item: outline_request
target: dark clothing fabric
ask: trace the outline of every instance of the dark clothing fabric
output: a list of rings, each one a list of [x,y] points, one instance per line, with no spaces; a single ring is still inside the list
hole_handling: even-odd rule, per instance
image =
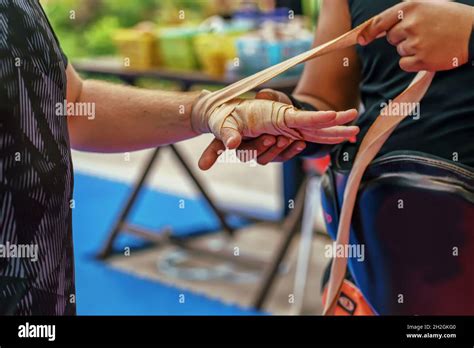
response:
[[[18,251],[21,246],[37,247],[37,260],[30,254],[0,256],[0,314],[17,315],[72,315],[76,312],[71,214],[70,203],[72,199],[73,185],[72,166],[66,116],[56,114],[57,104],[64,104],[66,97],[66,72],[67,60],[61,49],[38,0],[0,0],[0,242],[0,246],[16,246]]]
[[[474,67],[474,28],[473,30],[470,37],[469,46],[469,64]]]
[[[456,69],[437,73],[430,88],[421,103],[419,116],[409,117],[400,124],[381,150],[378,156],[397,150],[409,150],[423,152],[474,167],[474,65],[466,64]],[[395,47],[390,45],[384,37],[364,47],[357,45],[357,52],[362,65],[362,79],[360,87],[362,101],[365,109],[356,123],[362,128],[355,144],[347,143],[335,147],[332,153],[332,163],[341,168],[350,168],[360,143],[370,126],[381,111],[381,104],[391,101],[408,86],[416,74],[404,72],[399,66],[399,57]],[[353,28],[400,2],[396,0],[349,0]],[[474,0],[459,1],[474,7]]]
[[[378,157],[396,150],[409,150],[423,152],[455,162],[474,167],[474,96],[474,32],[470,41],[470,62],[454,70],[437,73],[429,90],[421,103],[419,116],[409,117],[402,122],[379,152]],[[355,144],[347,142],[332,148],[331,156],[333,165],[343,169],[350,169],[361,141],[369,128],[382,109],[382,103],[387,103],[403,91],[416,75],[404,72],[399,66],[399,56],[395,47],[389,44],[384,37],[364,47],[357,46],[357,52],[362,64],[362,80],[360,84],[361,99],[365,109],[356,123],[362,129]],[[400,2],[396,0],[349,0],[353,28]],[[316,157],[325,148],[317,144],[309,143],[302,155]],[[459,1],[474,7],[474,0]],[[304,105],[305,109],[314,110],[314,108]]]

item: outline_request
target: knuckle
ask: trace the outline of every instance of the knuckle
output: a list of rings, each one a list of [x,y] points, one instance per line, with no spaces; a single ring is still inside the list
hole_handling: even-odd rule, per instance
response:
[[[378,15],[374,18],[372,28],[376,30],[378,30],[380,29],[383,22],[383,20],[382,16]]]
[[[417,54],[414,60],[413,61],[413,65],[416,66],[421,66],[421,65],[425,64],[425,59],[423,54]]]
[[[410,1],[406,1],[401,5],[401,9],[405,11],[410,11],[416,8],[418,4],[416,3],[418,2]]]
[[[386,38],[388,42],[392,45],[395,45],[395,33],[394,35],[393,31],[389,31],[387,34]]]
[[[414,17],[409,17],[404,20],[402,25],[402,29],[405,34],[413,35],[417,33],[417,24],[416,19],[412,18]]]
[[[412,50],[418,51],[422,48],[421,46],[422,42],[420,40],[416,39],[415,40],[411,40],[408,44],[408,47]]]

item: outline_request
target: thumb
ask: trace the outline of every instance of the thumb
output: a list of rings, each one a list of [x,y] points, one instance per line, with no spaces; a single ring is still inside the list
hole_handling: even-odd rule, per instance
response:
[[[257,93],[255,99],[258,99],[275,101],[287,104],[292,104],[292,103],[288,96],[282,92],[276,91],[272,89],[263,89]]]
[[[242,136],[238,129],[238,125],[234,117],[230,116],[226,118],[226,119],[220,130],[220,135],[221,140],[225,145],[227,149],[234,149],[238,148],[242,141]]]

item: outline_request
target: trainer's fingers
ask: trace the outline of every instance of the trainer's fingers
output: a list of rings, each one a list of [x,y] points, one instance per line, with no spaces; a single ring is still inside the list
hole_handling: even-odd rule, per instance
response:
[[[204,151],[201,156],[199,160],[198,165],[201,170],[207,170],[211,168],[217,160],[220,155],[226,150],[225,146],[220,139],[215,138],[208,146]]]
[[[402,42],[403,41],[407,39],[407,34],[402,25],[398,24],[396,24],[387,34],[386,39],[387,37],[387,40],[391,45],[396,46]]]
[[[377,38],[381,36],[388,31],[402,19],[402,16],[400,16],[400,11],[402,11],[405,4],[401,3],[386,10],[380,14],[376,16],[372,22],[361,32],[358,38],[358,43],[361,45],[366,45],[370,43]]]
[[[399,65],[401,69],[407,72],[417,72],[423,70],[430,70],[430,68],[424,65],[422,61],[415,56],[408,56],[406,57],[402,57],[399,62]]]
[[[279,136],[278,135],[276,144],[274,145],[267,151],[258,157],[257,162],[257,163],[261,165],[265,165],[273,161],[294,142],[283,136]]]
[[[292,144],[285,150],[280,153],[273,161],[274,162],[284,162],[289,160],[293,158],[302,152],[306,147],[306,143],[303,141],[297,141]]]
[[[241,162],[248,162],[256,159],[261,155],[270,149],[276,142],[276,137],[272,135],[263,135],[254,139],[244,141],[237,150],[237,156]]]

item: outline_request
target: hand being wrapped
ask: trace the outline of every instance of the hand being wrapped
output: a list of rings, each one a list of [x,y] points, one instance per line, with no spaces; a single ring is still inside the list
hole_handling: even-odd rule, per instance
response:
[[[225,149],[237,149],[244,139],[255,138],[265,134],[285,137],[291,141],[306,141],[315,143],[330,144],[340,143],[354,136],[359,132],[359,128],[355,126],[341,126],[354,120],[357,116],[357,110],[350,110],[342,112],[326,111],[302,111],[295,108],[290,104],[272,100],[254,99],[234,99],[213,109],[208,105],[206,97],[207,93],[204,93],[200,99],[194,105],[192,115],[192,124],[195,131],[201,133],[213,133],[216,139],[203,154],[199,163],[201,169],[209,169],[217,159],[219,152]]]

